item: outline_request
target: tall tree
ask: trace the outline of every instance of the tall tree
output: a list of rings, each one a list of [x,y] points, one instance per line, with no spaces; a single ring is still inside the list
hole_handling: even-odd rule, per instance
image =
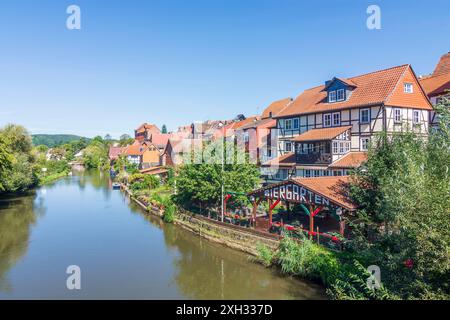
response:
[[[164,134],[168,133],[167,132],[167,128],[165,124],[163,124],[161,132]]]
[[[370,149],[367,163],[363,169],[356,172],[351,190],[352,197],[361,206],[357,212],[356,223],[352,223],[353,233],[351,245],[368,264],[375,264],[381,268],[382,282],[392,291],[404,298],[428,298],[448,296],[450,292],[449,282],[450,276],[450,230],[447,225],[450,218],[450,138],[449,133],[450,123],[448,99],[444,104],[436,107],[440,121],[440,129],[431,132],[427,142],[421,136],[411,132],[397,134],[392,137],[381,136]]]

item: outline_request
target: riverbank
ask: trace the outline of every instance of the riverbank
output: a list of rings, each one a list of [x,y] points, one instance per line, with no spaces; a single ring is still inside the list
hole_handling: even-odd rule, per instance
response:
[[[276,235],[264,234],[258,231],[213,220],[204,217],[187,211],[182,212],[178,211],[175,219],[173,223],[178,226],[212,242],[220,244],[228,247],[254,256],[258,256],[258,247],[262,245],[274,250],[278,247],[280,237]],[[163,219],[164,212],[160,208],[145,204],[134,196],[130,190],[122,183],[122,190],[137,204],[147,213]]]

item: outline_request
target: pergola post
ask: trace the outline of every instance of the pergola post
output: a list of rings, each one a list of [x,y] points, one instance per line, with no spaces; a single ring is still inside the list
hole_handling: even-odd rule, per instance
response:
[[[252,212],[254,224],[254,228],[256,229],[256,221],[257,213],[257,209],[259,205],[262,200],[262,197],[260,197],[257,201],[256,198],[253,202],[253,212]]]
[[[310,236],[311,238],[313,231],[314,233],[314,216],[313,214],[314,210],[314,206],[312,205],[310,205],[310,213],[309,217],[310,223],[309,232],[310,230]]]
[[[340,231],[339,232],[341,236],[344,236],[345,230],[345,220],[344,220],[341,218],[339,222],[340,227]]]
[[[269,227],[271,227],[272,223],[272,200],[270,199],[268,199],[269,211]]]

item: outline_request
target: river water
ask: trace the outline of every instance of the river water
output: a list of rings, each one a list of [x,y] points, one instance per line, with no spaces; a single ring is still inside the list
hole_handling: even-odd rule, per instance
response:
[[[176,226],[164,224],[161,219],[146,214],[121,192],[111,189],[108,176],[98,171],[87,173],[80,173],[41,188],[25,196],[0,198],[0,299],[324,299],[323,291],[319,286],[281,275],[274,270],[267,269],[251,261],[248,255],[211,243]],[[69,276],[66,272],[69,265],[79,266],[81,273],[81,290],[68,290],[66,283]]]

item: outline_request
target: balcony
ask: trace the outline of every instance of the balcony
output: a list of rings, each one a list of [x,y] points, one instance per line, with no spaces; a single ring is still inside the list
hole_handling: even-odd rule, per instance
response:
[[[296,154],[296,163],[299,164],[315,165],[316,164],[331,164],[332,160],[332,155],[329,153],[311,153],[307,154]]]

